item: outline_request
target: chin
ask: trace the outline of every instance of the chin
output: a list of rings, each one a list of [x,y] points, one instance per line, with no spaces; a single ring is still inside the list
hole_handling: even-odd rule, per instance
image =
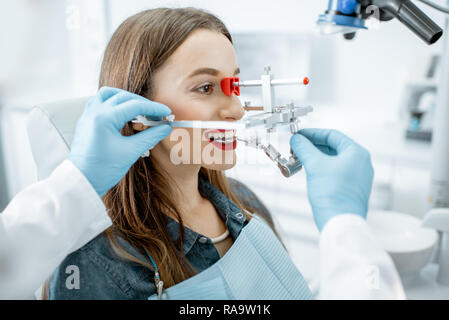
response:
[[[231,164],[218,164],[202,165],[204,168],[213,170],[218,171],[224,171],[228,170],[232,168],[237,164],[235,163]]]
[[[224,158],[223,157],[222,161],[211,163],[208,164],[202,163],[202,167],[213,170],[219,171],[223,171],[228,170],[232,168],[236,165],[237,161],[235,151],[231,151],[232,153],[232,158],[228,158],[226,162]]]

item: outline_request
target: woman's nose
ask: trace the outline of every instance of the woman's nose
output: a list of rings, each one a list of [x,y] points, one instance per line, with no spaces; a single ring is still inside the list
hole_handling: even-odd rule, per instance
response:
[[[220,118],[227,121],[232,121],[239,120],[244,116],[245,112],[242,105],[240,101],[237,97],[237,96],[232,95],[230,98],[227,102],[226,106],[220,109]]]

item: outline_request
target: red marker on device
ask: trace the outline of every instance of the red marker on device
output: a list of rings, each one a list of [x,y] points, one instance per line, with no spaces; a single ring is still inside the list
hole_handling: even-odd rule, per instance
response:
[[[234,93],[238,96],[240,95],[240,88],[238,84],[239,82],[239,77],[231,77],[227,78],[224,78],[221,82],[221,86],[222,90],[225,95],[230,96]],[[237,85],[234,84],[238,83],[237,84]]]

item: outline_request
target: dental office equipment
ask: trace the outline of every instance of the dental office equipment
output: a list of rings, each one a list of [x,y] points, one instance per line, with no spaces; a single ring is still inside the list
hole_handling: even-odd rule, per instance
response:
[[[357,31],[367,29],[366,20],[372,16],[381,21],[389,21],[396,18],[412,31],[420,38],[429,45],[438,41],[443,33],[442,29],[410,0],[329,0],[328,7],[324,14],[320,15],[317,22],[323,34],[328,34],[343,33],[344,37],[349,40],[353,39]],[[433,8],[448,13],[447,9],[433,3],[427,0],[418,0],[421,2]]]
[[[174,115],[171,115],[164,120],[160,121],[152,121],[143,116],[138,116],[133,122],[142,124],[145,126],[154,126],[160,124],[168,124],[173,127],[194,128],[210,128],[231,130],[232,129],[243,131],[247,129],[262,128],[267,135],[273,132],[279,127],[288,125],[291,133],[294,134],[299,131],[299,126],[300,118],[313,111],[312,106],[299,107],[291,103],[284,106],[277,106],[275,100],[274,87],[282,85],[308,85],[310,81],[307,77],[299,79],[273,79],[270,66],[266,66],[265,71],[260,80],[240,81],[239,77],[226,78],[221,81],[221,87],[224,94],[230,97],[233,93],[240,96],[240,87],[254,87],[258,86],[262,87],[262,106],[250,106],[250,102],[245,102],[244,110],[249,111],[264,111],[258,114],[245,116],[242,120],[234,122],[222,121],[175,121]],[[292,152],[287,160],[277,150],[274,146],[269,143],[262,143],[261,137],[254,131],[253,135],[246,139],[239,137],[236,138],[243,142],[248,146],[263,150],[270,159],[277,164],[282,174],[286,177],[291,177],[302,169],[302,164]]]

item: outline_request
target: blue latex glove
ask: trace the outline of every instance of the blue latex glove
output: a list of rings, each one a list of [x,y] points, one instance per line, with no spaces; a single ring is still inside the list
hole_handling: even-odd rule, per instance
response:
[[[172,112],[167,106],[149,100],[141,96],[119,89],[107,87],[102,87],[95,96],[88,103],[77,125],[70,153],[68,159],[73,162],[86,177],[101,198],[110,188],[116,185],[144,152],[149,150],[172,132],[170,125],[160,125],[150,128],[132,136],[125,137],[119,132],[125,124],[139,115],[145,115],[154,120],[160,120]]]
[[[290,142],[292,150],[299,160],[303,163],[306,173],[308,194],[317,227],[321,231],[328,220],[337,215],[346,213],[355,214],[365,218],[367,213],[369,196],[371,192],[374,173],[369,152],[340,132],[334,130],[314,129],[303,129],[293,136]]]

